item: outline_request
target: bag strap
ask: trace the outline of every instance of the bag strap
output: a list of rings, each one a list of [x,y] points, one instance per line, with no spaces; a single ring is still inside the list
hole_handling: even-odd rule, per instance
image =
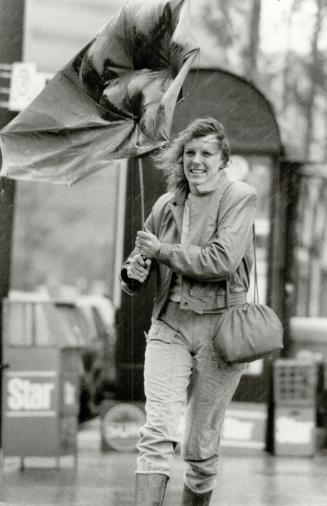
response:
[[[259,304],[258,278],[257,267],[256,245],[255,225],[254,223],[252,227],[253,241],[253,247],[254,269],[254,303]],[[228,277],[229,278],[225,278],[226,285],[225,290],[225,303],[226,309],[230,309],[230,278]]]
[[[253,247],[254,267],[254,303],[259,304],[259,299],[258,282],[257,265],[256,246],[256,240],[255,225],[254,222],[252,227],[253,233]]]

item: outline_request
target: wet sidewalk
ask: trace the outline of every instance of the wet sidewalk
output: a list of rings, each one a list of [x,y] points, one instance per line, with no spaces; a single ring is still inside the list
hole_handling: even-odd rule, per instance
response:
[[[136,454],[124,454],[113,452],[104,453],[100,451],[100,433],[98,420],[94,420],[83,427],[78,436],[78,462],[75,470],[72,457],[62,457],[60,469],[54,469],[55,463],[53,459],[26,459],[26,468],[22,473],[18,459],[6,458],[1,472],[0,506],[133,506],[134,473]],[[313,458],[299,458],[275,457],[262,452],[253,453],[223,449],[220,467],[220,473],[212,501],[212,506],[327,506],[327,456],[321,453]],[[181,497],[182,478],[184,466],[179,455],[176,455],[173,466],[173,473],[168,488],[165,506],[179,506]]]

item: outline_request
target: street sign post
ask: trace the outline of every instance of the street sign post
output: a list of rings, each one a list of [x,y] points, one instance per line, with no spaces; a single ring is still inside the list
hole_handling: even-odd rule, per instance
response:
[[[12,65],[12,71],[10,84],[10,88],[8,108],[12,111],[19,111],[23,109],[35,98],[34,89],[34,85],[36,73],[36,63],[20,62],[14,62]]]
[[[12,111],[21,111],[24,109],[33,101],[46,85],[48,80],[52,77],[51,73],[37,72],[37,68],[36,63],[30,62],[14,62],[11,67],[11,71],[8,106],[8,109]]]

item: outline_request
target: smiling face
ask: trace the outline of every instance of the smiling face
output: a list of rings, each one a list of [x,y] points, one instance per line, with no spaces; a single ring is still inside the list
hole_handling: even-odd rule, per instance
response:
[[[218,178],[218,174],[221,164],[221,151],[215,134],[210,134],[205,136],[195,138],[186,143],[184,147],[183,158],[183,167],[185,176],[188,181],[191,193],[199,194],[211,191],[215,188]]]

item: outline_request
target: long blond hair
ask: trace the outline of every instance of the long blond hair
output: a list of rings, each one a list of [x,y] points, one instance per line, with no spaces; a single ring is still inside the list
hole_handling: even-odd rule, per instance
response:
[[[178,197],[186,197],[190,190],[189,185],[184,173],[183,166],[183,157],[184,147],[186,143],[195,138],[202,137],[211,134],[216,136],[222,155],[222,162],[220,169],[225,168],[229,160],[230,154],[229,142],[225,136],[225,130],[222,124],[212,117],[205,117],[194,120],[169,143],[167,147],[163,148],[154,158],[155,166],[163,171],[165,175],[167,184],[167,190],[173,193]]]

